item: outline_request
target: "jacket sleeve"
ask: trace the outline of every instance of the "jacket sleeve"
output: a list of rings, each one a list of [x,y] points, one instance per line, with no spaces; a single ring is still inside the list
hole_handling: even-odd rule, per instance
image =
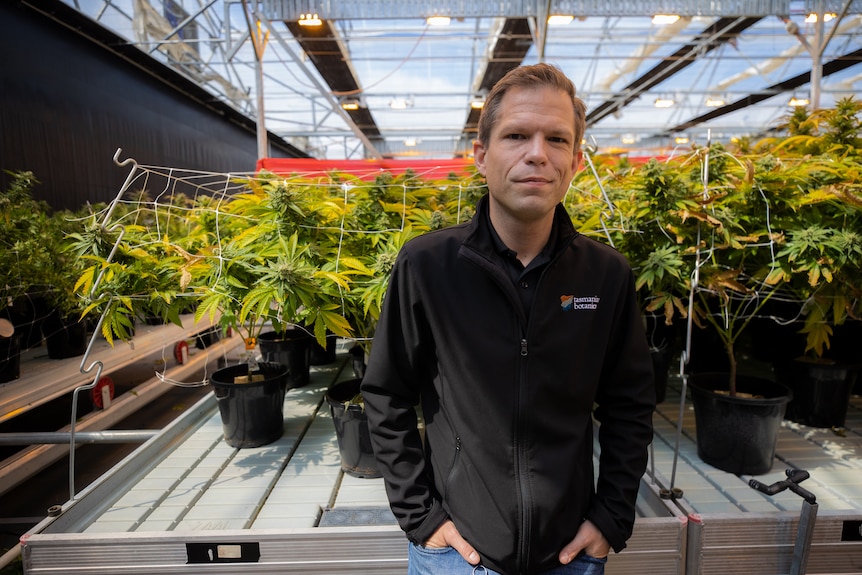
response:
[[[631,535],[635,518],[635,505],[641,478],[646,468],[648,457],[648,447],[653,438],[652,417],[655,406],[655,391],[651,359],[642,318],[635,294],[633,275],[629,269],[615,318],[596,402],[595,416],[599,423],[599,470],[596,488],[596,497],[586,515],[602,532],[615,551],[621,551]]]
[[[393,269],[380,317],[375,332],[368,365],[361,387],[375,454],[380,465],[392,511],[410,540],[419,544],[423,544],[448,517],[442,506],[426,464],[422,440],[417,424],[417,409],[422,387],[430,384],[435,369],[433,342],[422,305],[419,284],[412,275],[406,253],[403,249]]]

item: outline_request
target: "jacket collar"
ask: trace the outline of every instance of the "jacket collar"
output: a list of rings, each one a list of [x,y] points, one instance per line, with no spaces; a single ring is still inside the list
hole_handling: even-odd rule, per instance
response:
[[[483,253],[496,260],[498,252],[497,247],[498,243],[495,239],[495,233],[492,229],[489,212],[489,197],[486,193],[478,202],[476,206],[476,212],[468,227],[469,232],[464,241],[464,245]],[[555,209],[552,233],[549,241],[552,245],[549,254],[552,258],[565,248],[578,233],[575,229],[569,216],[562,204],[558,204]]]

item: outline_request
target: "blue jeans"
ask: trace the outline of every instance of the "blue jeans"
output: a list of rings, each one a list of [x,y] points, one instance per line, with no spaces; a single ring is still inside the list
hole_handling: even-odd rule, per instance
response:
[[[482,566],[475,567],[464,560],[458,552],[452,547],[437,548],[428,548],[409,543],[408,564],[408,575],[501,575]],[[543,575],[603,575],[606,559],[599,559],[582,555],[567,565],[563,565],[544,572]]]

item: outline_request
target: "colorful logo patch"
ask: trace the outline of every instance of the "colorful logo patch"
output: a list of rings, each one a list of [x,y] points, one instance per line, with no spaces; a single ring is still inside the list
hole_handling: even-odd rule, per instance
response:
[[[560,296],[561,303],[561,307],[564,311],[575,310],[596,310],[601,299],[597,296],[578,297],[570,295]]]

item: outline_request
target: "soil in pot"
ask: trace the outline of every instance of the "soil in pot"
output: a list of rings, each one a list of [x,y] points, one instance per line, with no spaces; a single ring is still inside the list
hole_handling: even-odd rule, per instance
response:
[[[217,400],[223,425],[224,440],[232,447],[241,448],[257,447],[274,442],[282,436],[284,431],[283,405],[287,384],[287,367],[278,364],[260,363],[258,373],[260,377],[251,376],[252,381],[245,383],[237,383],[237,378],[249,378],[248,365],[242,364],[226,367],[214,372],[209,380]]]
[[[302,387],[308,384],[310,380],[310,351],[313,338],[309,333],[302,329],[296,328],[291,328],[281,332],[271,331],[260,334],[257,339],[263,362],[276,363],[288,368],[288,389]]]
[[[737,375],[737,389],[739,396],[729,396],[728,374],[723,372],[693,374],[689,376],[689,386],[694,407],[696,424],[697,452],[702,461],[722,470],[739,475],[757,475],[769,472],[773,464],[778,433],[792,394],[785,386],[762,378]]]
[[[368,427],[367,416],[361,403],[356,401],[360,394],[361,379],[355,378],[333,384],[326,395],[334,422],[341,460],[341,468],[348,475],[361,478],[376,478],[381,477],[373,451]]]
[[[817,360],[801,357],[791,361],[776,363],[774,367],[777,380],[788,387],[793,393],[793,398],[788,404],[785,416],[788,420],[817,428],[843,427],[845,423],[851,395],[858,376],[859,366],[825,360]]]
[[[64,359],[83,355],[86,351],[88,342],[87,327],[85,322],[72,319],[63,318],[57,311],[53,311],[44,321],[42,328],[49,358],[54,359]]]

